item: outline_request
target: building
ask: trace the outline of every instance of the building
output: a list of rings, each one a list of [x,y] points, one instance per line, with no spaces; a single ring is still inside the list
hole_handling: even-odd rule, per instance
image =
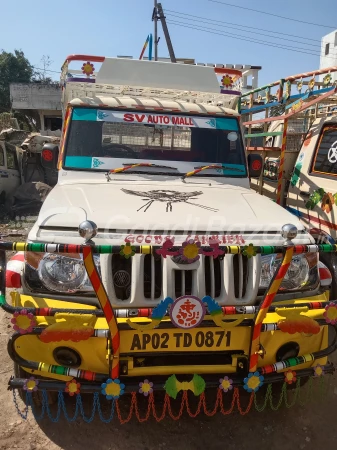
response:
[[[48,130],[54,131],[61,129],[62,124],[61,101],[61,89],[57,84],[27,83],[12,83],[10,86],[10,93],[12,108],[14,110],[30,111],[30,114],[36,116],[36,121],[41,132]],[[194,59],[188,58],[177,58],[177,62],[181,64],[193,64],[209,66],[213,66],[242,70],[242,91],[246,92],[258,87],[258,74],[262,67],[260,66],[255,66],[235,64],[226,64],[196,63]],[[170,58],[159,58],[158,61],[169,62]],[[133,58],[130,56],[118,56],[118,58]]]
[[[336,30],[322,37],[321,44],[320,69],[337,66],[337,28]],[[332,82],[337,81],[337,72],[331,74],[332,76]],[[322,81],[324,75],[320,77],[320,81]]]
[[[57,84],[53,85],[38,83],[12,83],[10,86],[10,95],[12,107],[13,110],[18,110],[34,112],[41,131],[50,130],[54,131],[60,129],[62,125],[61,102],[61,89]]]

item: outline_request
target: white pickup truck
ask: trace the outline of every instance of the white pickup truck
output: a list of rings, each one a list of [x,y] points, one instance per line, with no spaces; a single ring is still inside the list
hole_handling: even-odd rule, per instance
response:
[[[0,247],[26,251],[21,290],[13,296],[14,306],[3,303],[4,309],[17,315],[30,313],[37,325],[31,330],[24,321],[25,334],[13,337],[9,350],[17,368],[16,377],[9,382],[12,389],[22,388],[27,373],[43,377],[43,390],[61,392],[77,379],[90,380],[90,392],[100,391],[110,399],[116,399],[125,392],[152,392],[154,384],[165,389],[168,396],[175,398],[179,390],[192,390],[197,396],[208,387],[216,386],[224,392],[243,385],[248,392],[256,392],[264,382],[292,381],[292,367],[300,378],[313,376],[318,362],[328,374],[332,369],[326,358],[336,347],[328,344],[328,326],[324,319],[328,306],[333,317],[335,306],[329,304],[328,286],[321,284],[317,252],[311,236],[294,216],[281,207],[250,189],[250,177],[259,176],[262,167],[260,155],[246,156],[239,116],[234,110],[240,92],[236,86],[240,73],[223,68],[74,55],[67,58],[62,71],[64,123],[60,148],[48,143],[41,154],[46,167],[59,169],[58,182],[46,199],[26,244],[7,244]],[[76,71],[69,75],[71,62],[83,60],[82,73]],[[192,378],[191,382],[178,383],[177,376]]]

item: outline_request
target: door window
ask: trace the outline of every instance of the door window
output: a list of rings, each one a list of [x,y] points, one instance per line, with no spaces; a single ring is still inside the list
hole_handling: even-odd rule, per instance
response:
[[[337,176],[337,126],[332,127],[330,126],[324,128],[317,147],[312,169],[312,173],[317,173],[335,176]]]
[[[1,145],[0,146],[0,166],[4,166],[5,164],[4,151]]]
[[[10,169],[18,170],[18,164],[17,157],[15,151],[7,147],[6,146],[7,158],[7,168]]]

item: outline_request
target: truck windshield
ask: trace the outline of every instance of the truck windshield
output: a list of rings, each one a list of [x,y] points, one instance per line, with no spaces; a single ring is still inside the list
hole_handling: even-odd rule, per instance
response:
[[[165,165],[174,166],[175,170],[167,169],[167,175],[175,175],[187,172],[201,166],[215,163],[225,166],[223,170],[213,171],[215,175],[243,177],[247,176],[242,140],[238,120],[234,117],[212,117],[173,115],[163,113],[135,112],[105,110],[82,108],[74,108],[66,145],[64,163],[66,169],[98,170],[102,171],[111,170],[129,163],[152,162],[156,164],[151,169],[142,167],[133,170],[141,172],[166,172]]]

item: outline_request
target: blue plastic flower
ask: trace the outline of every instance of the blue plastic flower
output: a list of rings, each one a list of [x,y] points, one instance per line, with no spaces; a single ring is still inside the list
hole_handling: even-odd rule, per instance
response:
[[[119,379],[109,379],[104,383],[102,383],[101,387],[102,389],[101,393],[109,400],[113,399],[115,400],[119,398],[120,396],[124,394],[125,384],[121,383]]]
[[[264,376],[260,375],[260,373],[256,371],[257,372],[252,372],[248,374],[248,377],[244,378],[244,386],[243,386],[246,391],[250,393],[253,392],[257,392],[259,388],[263,385],[264,380]]]

